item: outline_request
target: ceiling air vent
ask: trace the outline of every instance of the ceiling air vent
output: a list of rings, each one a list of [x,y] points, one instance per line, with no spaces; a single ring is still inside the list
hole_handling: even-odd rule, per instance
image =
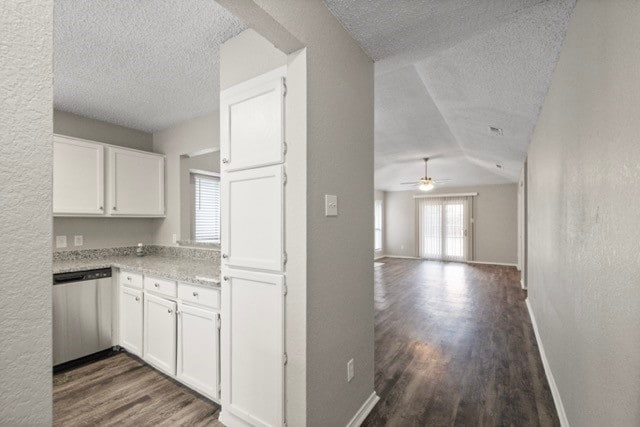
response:
[[[497,136],[502,136],[503,134],[503,130],[504,129],[493,126],[489,126],[489,129],[491,133]]]

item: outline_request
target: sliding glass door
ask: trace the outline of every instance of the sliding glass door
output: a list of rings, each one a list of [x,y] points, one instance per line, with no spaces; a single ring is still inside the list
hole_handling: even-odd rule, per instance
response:
[[[468,200],[464,198],[424,198],[418,200],[419,236],[420,255],[422,258],[464,261],[468,256]]]

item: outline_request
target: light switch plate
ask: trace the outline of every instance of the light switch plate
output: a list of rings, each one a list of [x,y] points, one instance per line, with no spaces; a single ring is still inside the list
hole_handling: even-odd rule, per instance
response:
[[[62,235],[60,236],[56,236],[56,248],[62,248],[67,247],[67,242],[66,235]]]
[[[74,238],[74,246],[83,246],[83,236],[81,235],[75,235]]]
[[[338,203],[337,196],[335,195],[325,195],[325,216],[329,217],[333,217],[338,216]]]

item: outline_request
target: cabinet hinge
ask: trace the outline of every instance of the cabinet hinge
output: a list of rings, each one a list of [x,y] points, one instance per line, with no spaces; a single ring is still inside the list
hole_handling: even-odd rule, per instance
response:
[[[288,293],[288,287],[285,283],[285,285],[283,285],[283,294],[285,297]]]
[[[288,362],[288,357],[287,353],[284,353],[283,356],[283,365],[286,366]]]
[[[219,314],[218,314],[216,318],[216,326],[219,331],[221,328],[221,318]]]
[[[282,78],[282,95],[284,98],[287,94],[287,88],[286,79],[284,78]]]
[[[217,388],[218,396],[219,398],[221,395],[221,384],[219,383]]]
[[[283,185],[286,185],[287,183],[287,175],[284,171],[283,173]]]
[[[288,146],[286,141],[283,141],[283,155],[286,155],[288,150]]]
[[[286,265],[288,260],[288,257],[287,252],[283,252],[283,264]]]

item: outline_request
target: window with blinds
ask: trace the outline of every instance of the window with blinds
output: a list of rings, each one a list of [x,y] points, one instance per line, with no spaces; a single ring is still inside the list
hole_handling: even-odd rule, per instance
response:
[[[469,202],[467,198],[456,197],[438,198],[417,198],[419,225],[419,249],[421,258],[463,261],[467,259],[469,251],[469,235],[468,231],[469,221]]]
[[[220,181],[219,177],[191,173],[194,191],[193,220],[192,237],[194,241],[216,242],[220,242]]]
[[[374,211],[374,250],[378,251],[382,250],[382,200],[375,200]]]

